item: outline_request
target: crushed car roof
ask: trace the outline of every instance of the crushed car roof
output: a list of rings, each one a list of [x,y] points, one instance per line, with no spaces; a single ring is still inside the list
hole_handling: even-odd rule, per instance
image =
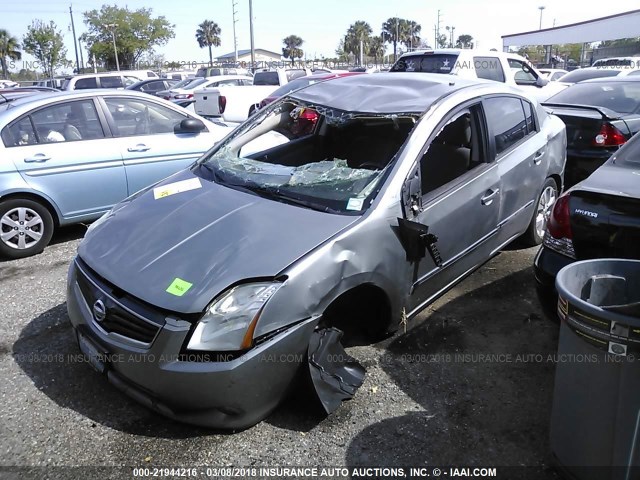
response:
[[[464,88],[476,85],[486,85],[489,81],[468,80],[451,75],[420,73],[399,73],[382,73],[366,75],[357,75],[335,79],[329,82],[320,82],[292,93],[289,97],[314,105],[320,105],[345,111],[380,114],[403,113],[423,113],[439,98]],[[501,85],[496,82],[490,83]]]

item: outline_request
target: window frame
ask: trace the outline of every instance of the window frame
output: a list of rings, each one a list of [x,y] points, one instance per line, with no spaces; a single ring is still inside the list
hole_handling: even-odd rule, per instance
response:
[[[37,107],[21,115],[6,125],[2,130],[10,127],[28,117],[36,138],[36,143],[27,145],[17,145],[7,146],[2,138],[2,142],[5,148],[11,148],[38,145],[46,145],[54,143],[70,143],[82,141],[102,140],[110,138],[113,138],[112,132],[103,111],[101,106],[95,97],[88,97],[69,100],[61,100]],[[103,137],[90,139],[66,140],[63,142],[41,142],[40,137],[36,128],[32,115],[41,111],[55,106],[74,103],[83,101],[89,101],[93,104],[99,124],[103,133]]]
[[[500,161],[532,136],[540,132],[540,128],[536,110],[531,102],[515,94],[494,94],[483,97],[482,105],[482,109],[487,130],[487,139],[490,150],[490,155],[496,162]],[[498,153],[495,140],[495,133],[492,125],[489,123],[487,113],[487,101],[502,98],[513,98],[519,100],[525,124],[525,136],[502,151]],[[526,119],[526,112],[524,106],[524,102],[528,103],[531,107],[535,127],[533,132],[529,132]]]
[[[433,141],[447,124],[459,116],[466,111],[471,112],[471,117],[472,129],[474,125],[479,136],[478,146],[481,150],[479,154],[482,160],[461,175],[438,187],[427,192],[420,191],[423,206],[440,196],[447,194],[451,190],[457,187],[463,183],[467,182],[480,175],[488,169],[492,168],[494,163],[494,158],[491,154],[490,145],[488,141],[488,128],[482,105],[483,97],[476,97],[460,104],[446,113],[431,132],[419,151],[418,157],[415,160],[412,165],[417,165],[422,175],[421,166],[422,160],[428,149]],[[407,182],[409,178],[405,178],[403,184]],[[410,170],[413,171],[414,167]]]

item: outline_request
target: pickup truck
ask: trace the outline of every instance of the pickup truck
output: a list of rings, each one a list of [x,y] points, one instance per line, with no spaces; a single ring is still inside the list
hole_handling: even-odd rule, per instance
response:
[[[420,50],[409,52],[402,55],[391,68],[389,72],[416,72],[449,74],[472,79],[484,79],[504,83],[523,90],[540,101],[544,100],[558,91],[545,88],[549,82],[524,58],[516,54],[508,52],[486,51],[471,49],[450,49]]]
[[[233,86],[210,88],[205,88],[195,92],[195,113],[206,117],[222,118],[226,122],[241,122],[247,119],[254,111],[258,103],[268,96],[280,86],[285,84],[294,79],[311,74],[308,69],[277,69],[260,71],[254,74],[252,86]]]

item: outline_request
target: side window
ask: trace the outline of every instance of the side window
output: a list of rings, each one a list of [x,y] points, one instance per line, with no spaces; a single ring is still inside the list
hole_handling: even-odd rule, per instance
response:
[[[505,82],[505,75],[500,60],[496,57],[474,57],[474,66],[478,78],[486,79],[501,82]]]
[[[101,88],[119,88],[123,87],[123,85],[122,78],[118,76],[106,76],[100,78],[100,84]]]
[[[141,85],[140,90],[144,92],[154,92],[159,91],[164,89],[164,82],[160,81],[154,81]]]
[[[37,143],[36,135],[29,117],[28,116],[11,124],[3,129],[1,136],[5,147],[10,147],[26,145],[32,145]]]
[[[175,125],[187,118],[187,115],[180,113],[161,105],[143,100],[126,98],[110,97],[103,98],[113,119],[115,130],[115,135],[119,137],[138,135],[148,135],[169,133],[173,133]]]
[[[104,134],[92,100],[82,100],[80,101],[68,102],[41,109],[33,113],[31,117],[36,129],[40,143],[48,143],[62,141],[72,141],[104,138]]]
[[[249,86],[253,85],[253,80],[251,79],[244,79],[239,81],[242,86]]]
[[[479,107],[477,105],[454,113],[441,127],[438,133],[429,144],[424,152],[420,161],[422,184],[422,195],[426,194],[450,182],[483,163],[484,156],[482,151],[483,145],[481,132],[479,128],[478,115]]]
[[[521,100],[515,97],[495,97],[484,100],[484,106],[487,123],[493,134],[496,148],[496,154],[499,155],[514,145],[527,136],[527,124]]]
[[[124,76],[123,79],[124,85],[125,87],[128,86],[132,85],[141,80],[137,78],[129,76]]]
[[[77,80],[75,84],[75,89],[88,89],[97,88],[97,82],[95,77],[89,77],[87,78],[82,78]]]
[[[562,72],[558,72],[554,73],[551,79],[551,81],[556,81],[564,75],[564,73]]]
[[[512,71],[514,75],[514,80],[516,84],[521,85],[535,85],[537,78],[536,74],[532,70],[530,66],[525,63],[519,60],[513,59],[508,59],[509,66]]]

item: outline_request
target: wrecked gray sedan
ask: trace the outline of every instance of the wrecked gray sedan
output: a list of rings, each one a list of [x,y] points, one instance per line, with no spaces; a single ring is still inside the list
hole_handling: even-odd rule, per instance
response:
[[[402,74],[353,76],[313,85],[276,101],[237,128],[193,166],[126,199],[90,227],[69,270],[67,307],[80,347],[96,369],[104,373],[114,385],[144,405],[179,421],[221,428],[244,428],[259,422],[274,409],[299,377],[306,376],[327,412],[334,410],[363,383],[364,370],[343,352],[342,333],[379,336],[393,331],[513,240],[523,235],[529,243],[540,243],[550,206],[562,185],[566,146],[564,124],[520,92],[494,82],[480,83],[442,75]]]

